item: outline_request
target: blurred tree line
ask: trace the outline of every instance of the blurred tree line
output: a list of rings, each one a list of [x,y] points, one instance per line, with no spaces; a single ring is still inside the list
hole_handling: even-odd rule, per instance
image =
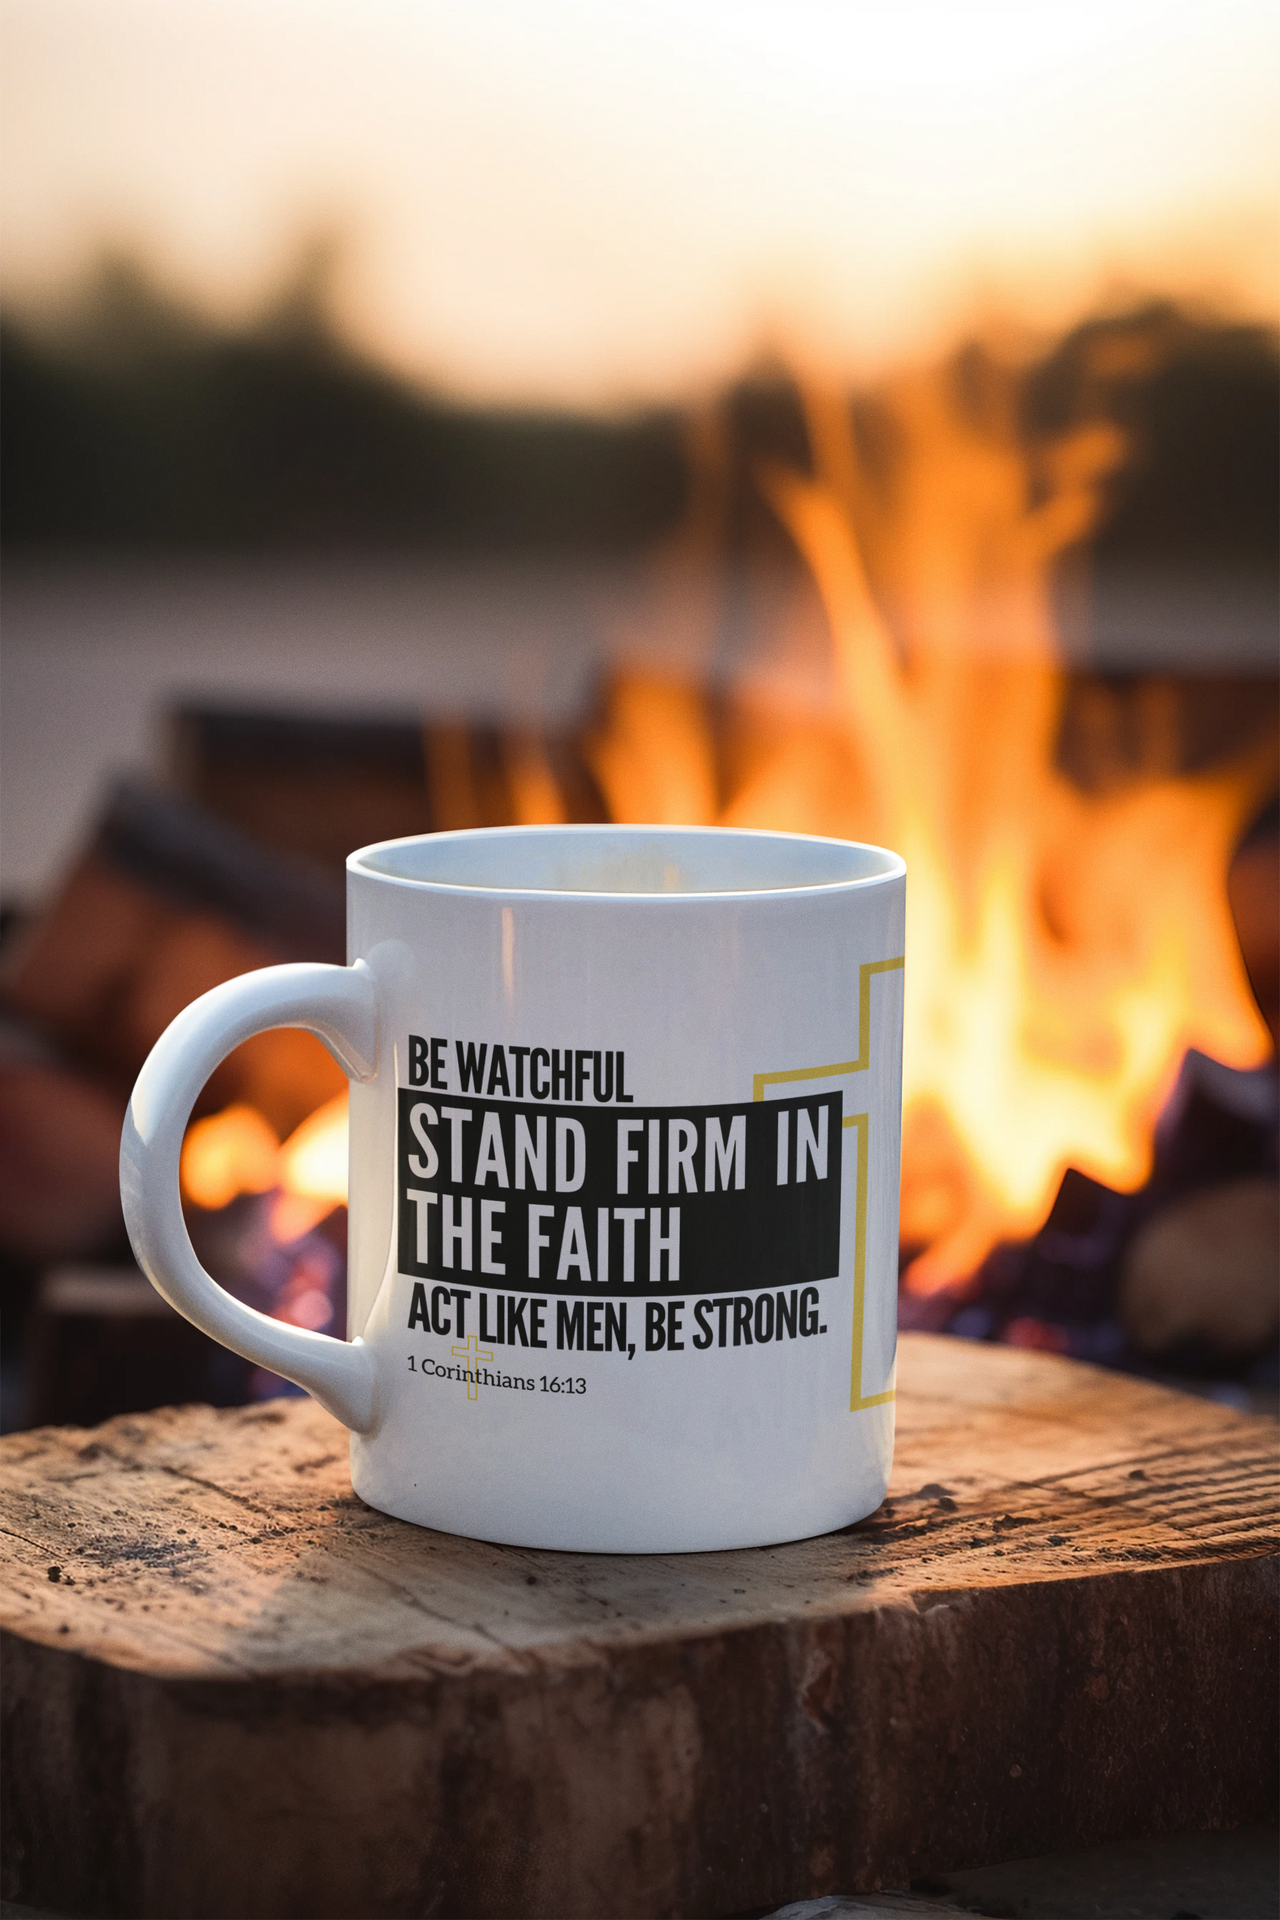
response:
[[[6,545],[200,550],[525,548],[606,552],[645,542],[680,517],[687,484],[678,416],[659,410],[617,422],[563,413],[468,409],[426,395],[351,353],[328,324],[320,277],[309,270],[254,325],[225,331],[167,300],[131,262],[112,261],[63,325],[35,330],[0,321],[0,367],[5,423],[0,460],[0,509]]]
[[[587,555],[637,551],[680,522],[691,492],[688,421],[675,406],[616,417],[462,407],[408,385],[345,347],[327,315],[333,249],[320,242],[306,252],[293,279],[253,324],[225,329],[168,299],[133,262],[106,261],[79,303],[40,328],[0,319],[4,433],[0,451],[0,527],[10,550],[69,546],[138,551],[532,551]],[[1093,546],[1094,568],[1276,579],[1280,512],[1280,354],[1266,329],[1213,323],[1155,304],[1077,326],[1021,381],[1024,427],[1030,438],[1083,418],[1109,417],[1125,428],[1134,453]],[[719,406],[740,495],[761,455],[808,462],[804,414],[793,381],[776,369],[734,386]],[[954,355],[953,378],[981,412],[986,356],[974,345]],[[880,458],[874,396],[854,402],[855,429],[872,468]]]

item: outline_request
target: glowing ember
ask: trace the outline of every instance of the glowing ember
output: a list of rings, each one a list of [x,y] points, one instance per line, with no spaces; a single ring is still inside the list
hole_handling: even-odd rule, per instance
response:
[[[181,1184],[186,1197],[207,1210],[222,1209],[242,1193],[265,1193],[276,1186],[279,1147],[276,1135],[264,1117],[252,1106],[238,1103],[193,1124],[185,1136],[180,1165]]]
[[[279,1181],[282,1191],[272,1213],[272,1233],[283,1243],[301,1237],[337,1206],[346,1204],[348,1191],[348,1095],[344,1090],[311,1114],[294,1131],[279,1150]]]
[[[961,402],[949,373],[905,378],[879,398],[896,453],[891,473],[873,482],[858,459],[848,406],[811,395],[807,409],[816,476],[762,466],[757,482],[802,555],[826,616],[833,685],[823,717],[779,703],[777,674],[767,701],[741,690],[727,705],[730,750],[717,753],[709,701],[691,684],[631,672],[618,679],[591,760],[613,818],[776,827],[873,840],[900,850],[908,865],[902,1238],[916,1253],[906,1284],[923,1293],[971,1274],[998,1239],[1028,1235],[1044,1221],[1067,1167],[1128,1191],[1149,1174],[1153,1127],[1189,1046],[1241,1068],[1269,1058],[1270,1044],[1247,985],[1225,893],[1232,843],[1274,776],[1270,757],[1206,777],[1123,782],[1100,796],[1079,791],[1053,765],[1063,694],[1050,596],[1052,561],[1093,525],[1102,483],[1125,451],[1113,428],[1092,425],[1027,454],[1008,393],[996,388],[984,410]],[[782,622],[800,632],[799,605]]]
[[[265,1119],[252,1108],[238,1103],[192,1125],[183,1146],[181,1177],[185,1197],[208,1210],[223,1208],[241,1194],[277,1193],[270,1215],[272,1237],[282,1245],[299,1239],[347,1199],[347,1095],[345,1090],[309,1115],[281,1146]]]

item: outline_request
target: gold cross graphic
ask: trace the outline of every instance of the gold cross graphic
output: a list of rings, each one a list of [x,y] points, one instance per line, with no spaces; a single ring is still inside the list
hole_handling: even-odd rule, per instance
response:
[[[493,1361],[495,1357],[493,1352],[479,1348],[477,1336],[473,1334],[466,1337],[465,1345],[452,1345],[451,1352],[453,1356],[473,1361],[470,1370],[472,1377],[467,1380],[467,1399],[474,1401],[478,1399],[478,1383],[476,1377],[479,1361]]]
[[[895,1390],[864,1396],[862,1389],[865,1303],[868,1170],[869,1160],[869,1113],[844,1115],[842,1127],[856,1129],[856,1180],[853,1326],[850,1410],[857,1411],[895,1400]],[[849,1075],[868,1070],[871,1062],[871,982],[874,975],[904,969],[904,958],[900,957],[861,964],[859,976],[859,1053],[856,1059],[819,1066],[758,1073],[753,1076],[753,1100],[763,1101],[766,1086]]]

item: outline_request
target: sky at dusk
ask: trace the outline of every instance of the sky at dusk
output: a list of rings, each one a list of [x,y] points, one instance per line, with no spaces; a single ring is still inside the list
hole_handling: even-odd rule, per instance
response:
[[[0,8],[4,301],[20,313],[49,308],[109,249],[133,254],[172,292],[231,322],[250,316],[278,286],[309,234],[337,236],[332,313],[350,340],[413,378],[476,399],[614,406],[696,391],[770,348],[823,370],[856,375],[934,346],[972,320],[1056,327],[1097,301],[1162,291],[1264,319],[1276,318],[1280,13],[1273,4],[935,5],[786,4],[465,0],[6,0]]]

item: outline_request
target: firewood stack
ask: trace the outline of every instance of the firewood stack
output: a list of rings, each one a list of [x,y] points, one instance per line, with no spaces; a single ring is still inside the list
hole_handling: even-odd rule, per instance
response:
[[[287,960],[344,958],[344,907],[341,880],[326,871],[276,856],[211,816],[170,794],[125,783],[112,795],[93,839],[44,914],[16,940],[0,984],[7,1036],[0,1079],[0,1243],[39,1263],[108,1251],[119,1240],[118,1153],[125,1103],[145,1056],[167,1024],[197,995],[243,971]],[[291,1127],[342,1085],[341,1072],[315,1039],[284,1030],[252,1038],[224,1063],[206,1087],[198,1111],[212,1111],[236,1099],[252,1102],[280,1129]]]
[[[197,995],[246,970],[292,960],[345,960],[344,859],[350,849],[373,840],[439,828],[506,823],[528,811],[532,786],[554,763],[553,786],[579,818],[599,817],[599,797],[574,746],[445,721],[424,727],[416,718],[367,722],[189,708],[173,716],[168,787],[122,782],[109,797],[95,830],[43,912],[7,939],[0,967],[0,1250],[10,1308],[21,1321],[35,1302],[25,1357],[24,1419],[89,1420],[178,1397],[237,1401],[246,1389],[210,1344],[161,1306],[128,1263],[118,1189],[119,1142],[127,1098],[148,1051],[174,1016]],[[257,1110],[281,1139],[346,1085],[341,1070],[313,1036],[285,1029],[256,1036],[237,1049],[211,1077],[196,1107],[196,1118],[241,1102]],[[218,1222],[194,1223],[205,1260],[218,1269]]]

